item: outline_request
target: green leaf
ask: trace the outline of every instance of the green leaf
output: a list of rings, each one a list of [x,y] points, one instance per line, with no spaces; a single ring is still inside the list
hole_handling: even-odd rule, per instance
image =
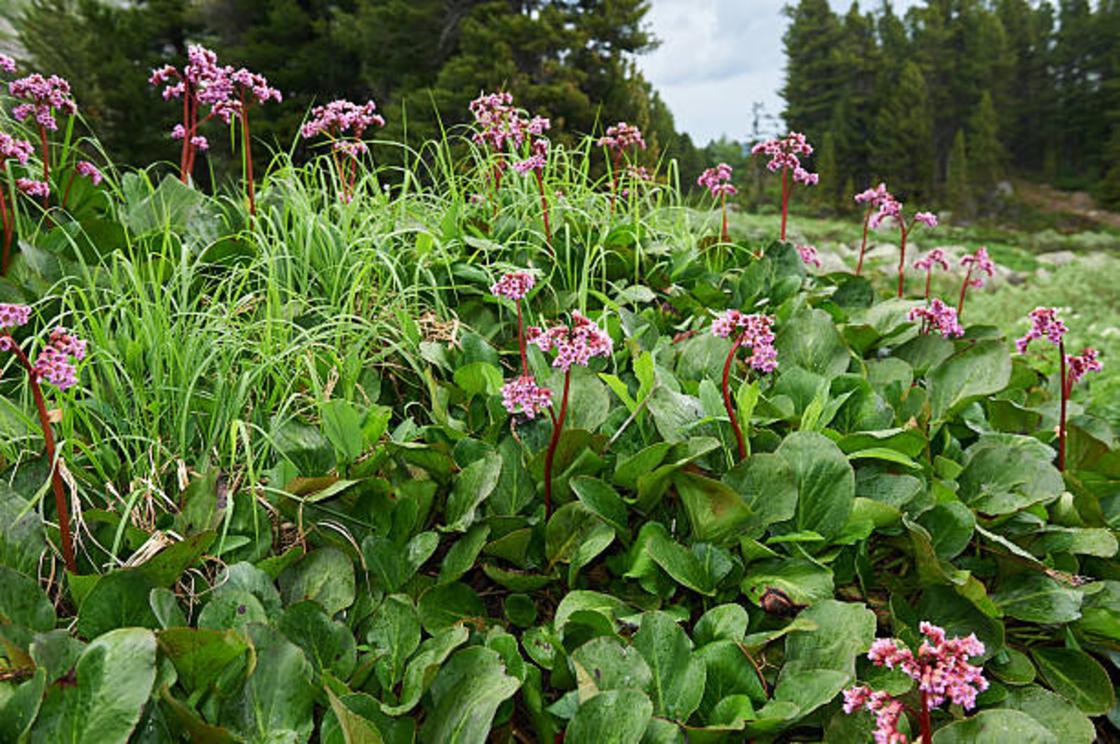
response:
[[[391,719],[382,712],[380,702],[370,695],[362,693],[352,693],[335,696],[329,687],[324,687],[332,706],[324,715],[320,730],[320,744],[414,744],[416,722],[410,718]]]
[[[1070,701],[1082,711],[1090,715],[1104,715],[1116,704],[1116,694],[1107,672],[1092,656],[1080,650],[1056,647],[1031,648],[1031,653],[1043,678],[1053,690]]]
[[[707,596],[715,596],[715,578],[708,573],[697,555],[692,551],[675,542],[661,524],[656,524],[656,529],[651,529],[648,533],[644,531],[648,538],[645,543],[645,550],[656,564],[678,583],[694,591]]]
[[[614,626],[619,616],[627,613],[628,607],[625,602],[611,595],[585,590],[574,590],[565,595],[556,608],[553,623],[556,631],[563,632],[565,625],[574,617],[585,614],[593,614],[602,617],[609,625]]]
[[[156,638],[150,630],[138,628],[120,628],[101,635],[86,647],[75,668],[75,685],[52,686],[43,702],[30,736],[33,743],[53,744],[94,742],[114,744],[126,742],[140,719],[142,711],[150,696],[156,676]]]
[[[830,669],[843,672],[854,678],[856,657],[866,652],[874,641],[876,632],[876,621],[874,613],[862,605],[829,599],[817,603],[800,613],[797,619],[814,623],[818,629],[787,635],[785,642],[785,664],[781,673],[787,675],[804,670]]]
[[[570,487],[580,501],[584,505],[612,527],[621,535],[627,534],[628,529],[627,524],[628,518],[626,505],[615,489],[604,481],[588,476],[579,476],[570,480]]]
[[[755,667],[746,651],[738,642],[730,640],[719,640],[708,644],[697,651],[695,656],[702,661],[705,672],[702,701],[699,709],[701,719],[712,720],[715,707],[725,698],[732,695],[745,695],[755,704],[763,704],[767,698],[767,693]]]
[[[317,601],[328,613],[332,615],[352,605],[356,597],[354,565],[346,554],[336,548],[321,548],[310,552],[293,566],[281,573],[278,582],[285,605],[307,600]]]
[[[1023,621],[1044,624],[1057,624],[1071,622],[1079,618],[1082,595],[1080,591],[1064,586],[1044,574],[1031,571],[1013,575],[1002,580],[999,589],[992,597],[1005,614]]]
[[[382,702],[382,709],[385,714],[391,716],[398,716],[408,712],[419,702],[422,696],[428,689],[444,661],[456,648],[466,642],[470,633],[463,625],[455,625],[439,632],[423,642],[417,652],[408,663],[403,679],[399,705],[388,705]]]
[[[944,421],[972,401],[1001,391],[1007,386],[1011,375],[1011,359],[1003,339],[982,339],[972,341],[928,372],[928,387],[932,418],[934,422]]]
[[[796,514],[798,498],[798,487],[792,469],[780,455],[772,453],[758,453],[751,456],[738,464],[724,475],[723,482],[737,492],[752,514],[742,527],[742,533],[751,538],[759,538],[770,525],[792,519]]]
[[[11,691],[4,702],[0,704],[0,741],[17,742],[28,732],[39,711],[43,694],[47,684],[47,674],[45,669],[39,668],[32,677]]]
[[[378,657],[376,665],[378,677],[383,688],[392,689],[402,678],[407,660],[419,645],[421,633],[419,617],[411,599],[406,595],[388,595],[371,616],[365,640]]]
[[[854,472],[845,455],[832,441],[820,434],[812,432],[794,432],[785,438],[776,453],[784,458],[794,475],[799,492],[796,519],[797,529],[815,531],[827,539],[837,536],[843,531],[854,502],[855,486]]]
[[[594,696],[580,705],[565,732],[564,741],[570,744],[636,744],[640,742],[652,715],[653,705],[645,694],[638,690],[611,690]]]
[[[614,638],[603,636],[591,640],[573,651],[570,659],[592,677],[596,688],[603,691],[627,688],[645,690],[652,680],[651,670],[639,651],[632,646],[624,645]]]
[[[809,669],[801,668],[788,674],[784,667],[773,695],[774,700],[793,703],[798,706],[800,715],[804,716],[835,698],[853,677],[846,672],[830,669]]]
[[[341,679],[348,679],[353,672],[356,664],[356,641],[349,628],[339,622],[332,620],[318,603],[311,601],[304,601],[293,604],[286,608],[276,624],[284,636],[302,649],[305,656],[311,663],[316,675],[326,671]]]
[[[704,613],[693,628],[693,639],[697,646],[701,647],[716,640],[727,640],[737,642],[743,641],[749,622],[749,616],[744,608],[737,604],[723,604],[711,608]]]
[[[965,467],[958,479],[960,486],[958,495],[963,502],[979,513],[992,516],[1008,514],[1057,499],[1065,488],[1061,475],[1050,461],[1054,453],[1049,447],[1030,437],[1000,434],[984,436],[965,452]]]
[[[383,744],[383,739],[376,725],[371,721],[353,711],[342,702],[328,686],[324,686],[324,690],[327,694],[331,712],[344,744]],[[329,741],[330,735],[321,730],[320,741],[325,742]],[[327,728],[325,718],[322,730]]]
[[[36,581],[3,565],[0,565],[0,623],[8,622],[23,626],[36,631],[48,631],[54,628],[56,620],[56,614],[53,606]]]
[[[490,526],[475,523],[460,539],[455,542],[444,557],[438,578],[438,583],[449,583],[457,580],[473,568],[476,561],[483,548],[490,533]]]
[[[485,361],[475,361],[456,368],[453,374],[454,383],[469,396],[482,395],[494,395],[500,392],[503,383],[502,372],[497,366]]]
[[[38,511],[5,482],[0,482],[0,564],[27,575],[33,575],[37,573],[39,559],[45,540],[41,518]],[[8,401],[4,398],[0,398],[0,405]]]
[[[1096,731],[1090,719],[1075,706],[1064,698],[1035,685],[1025,687],[1010,689],[1002,703],[1003,707],[1024,712],[1052,733],[1057,740],[1063,744],[1092,744],[1096,739]]]
[[[823,310],[814,309],[804,311],[781,325],[775,340],[780,365],[796,366],[830,379],[844,372],[848,367],[850,352],[843,342],[830,316]]]
[[[287,740],[306,741],[310,736],[313,726],[312,716],[315,698],[315,689],[311,683],[313,670],[301,649],[268,626],[252,624],[247,627],[257,655],[257,665],[252,674],[246,679],[240,693],[223,702],[222,723],[236,730],[252,742],[268,743]]]
[[[650,690],[655,712],[659,715],[684,723],[698,707],[703,696],[705,672],[704,662],[691,654],[692,644],[685,633],[668,614],[661,612],[647,612],[642,615],[640,628],[633,638],[633,644],[646,660],[652,675]]]
[[[88,593],[80,607],[77,626],[78,634],[89,639],[95,638],[115,628],[130,627],[157,628],[158,623],[151,609],[148,598],[153,585],[143,574],[133,569],[124,569],[103,575]]]
[[[418,606],[419,618],[424,630],[433,635],[454,625],[466,622],[475,622],[486,618],[486,610],[481,600],[472,588],[462,583],[455,582],[448,584],[435,586],[424,592],[420,597]]]
[[[691,473],[679,472],[672,476],[672,481],[684,506],[696,540],[721,545],[728,545],[737,541],[744,528],[752,522],[754,515],[739,493],[722,482]]]
[[[247,641],[242,634],[232,630],[221,631],[211,629],[180,627],[161,631],[158,635],[158,642],[161,650],[174,665],[180,680],[189,692],[204,692],[229,664],[243,655],[249,648]]]
[[[452,491],[448,498],[444,518],[447,530],[464,532],[475,521],[477,509],[496,488],[502,468],[502,457],[495,452],[465,467],[455,479]]]
[[[323,432],[333,447],[339,463],[353,463],[361,456],[364,443],[364,437],[362,429],[362,416],[348,400],[334,399],[323,403],[320,408]]]
[[[554,512],[548,522],[545,532],[545,554],[549,563],[549,569],[558,564],[571,562],[578,551],[596,527],[602,524],[600,518],[578,500],[564,505]]]
[[[751,563],[742,582],[742,592],[757,603],[767,589],[779,589],[786,593],[792,601],[798,604],[813,604],[833,597],[834,585],[832,572],[827,567],[807,559],[792,558],[767,560]]]
[[[1015,744],[1061,744],[1060,740],[1026,713],[1016,710],[997,709],[983,711],[969,718],[952,723],[937,730],[933,737],[934,744],[990,744],[994,742],[1015,742]]]
[[[507,674],[501,656],[491,649],[476,646],[459,651],[441,668],[430,689],[433,706],[420,733],[420,741],[444,744],[483,744],[487,741],[494,716],[500,704],[514,695],[520,686],[519,680]]]

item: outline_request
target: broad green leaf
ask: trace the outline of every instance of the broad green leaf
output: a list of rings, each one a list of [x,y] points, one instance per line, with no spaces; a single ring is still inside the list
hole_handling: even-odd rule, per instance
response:
[[[38,511],[5,482],[0,482],[0,564],[27,575],[35,575],[38,568],[39,557],[45,542],[42,521]],[[0,405],[8,401],[4,398],[0,398]]]
[[[306,600],[312,600],[318,603],[331,615],[348,607],[354,602],[356,594],[353,562],[345,553],[335,548],[320,548],[309,553],[293,566],[281,573],[278,581],[284,602],[289,605]]]
[[[1116,694],[1107,672],[1092,656],[1080,650],[1057,647],[1037,647],[1031,649],[1031,654],[1043,678],[1053,690],[1070,701],[1082,711],[1090,715],[1104,715],[1116,704]]]
[[[270,627],[252,623],[247,629],[256,652],[257,663],[254,672],[245,679],[241,692],[225,701],[222,710],[222,722],[243,735],[248,741],[263,744],[289,739],[295,741],[307,741],[313,726],[312,716],[316,692],[311,682],[313,670],[301,649]]]
[[[796,514],[798,498],[798,487],[792,469],[780,455],[771,453],[753,454],[723,475],[723,482],[737,492],[750,511],[750,518],[743,524],[742,532],[749,537],[759,538],[770,525],[792,519]]]
[[[362,693],[354,693],[335,695],[328,687],[324,687],[330,699],[330,709],[325,712],[320,729],[320,744],[414,744],[416,722],[410,718],[391,718],[383,713],[379,701],[370,695]]]
[[[844,453],[830,440],[819,434],[811,432],[793,432],[783,442],[776,452],[787,462],[794,474],[799,493],[796,519],[797,529],[814,531],[827,538],[839,535],[843,529],[853,505],[855,488],[854,472]]]
[[[477,559],[483,548],[490,533],[490,527],[482,524],[475,524],[460,538],[454,543],[443,559],[438,579],[439,583],[449,583],[457,580],[473,568]]]
[[[1028,622],[1054,625],[1073,621],[1079,618],[1082,595],[1080,591],[1064,586],[1045,574],[1028,571],[1004,578],[992,598],[1006,615]]]
[[[670,615],[662,612],[647,612],[642,615],[640,628],[633,638],[633,645],[642,654],[650,668],[652,681],[649,689],[656,714],[681,722],[687,721],[699,705],[703,695],[705,671],[704,661],[692,655],[692,643]]]
[[[874,613],[862,605],[829,599],[817,603],[798,614],[798,619],[816,623],[817,630],[795,633],[787,636],[785,642],[785,663],[781,674],[787,675],[806,670],[830,669],[843,672],[854,678],[855,674],[855,658],[869,649],[876,636],[876,621]]]
[[[640,690],[646,689],[652,678],[650,669],[640,652],[632,646],[624,645],[614,638],[608,637],[598,637],[589,641],[573,651],[570,658],[573,663],[578,664],[594,679],[595,688],[602,691],[628,688]]]
[[[353,711],[340,700],[329,687],[325,685],[324,690],[328,697],[331,713],[343,744],[383,744],[383,739],[376,725],[371,721]],[[327,743],[331,737],[330,733],[321,730],[320,740]],[[327,729],[326,716],[322,728]]]
[[[409,661],[405,671],[398,705],[389,705],[383,702],[381,708],[386,715],[395,717],[407,713],[413,709],[427,690],[447,657],[459,646],[467,641],[470,632],[462,625],[456,625],[438,632],[423,642],[417,652]]]
[[[680,545],[671,538],[662,526],[658,524],[659,529],[648,532],[648,539],[645,543],[645,550],[656,564],[677,582],[694,591],[707,596],[714,596],[716,578],[708,573],[697,555],[692,551]]]
[[[779,365],[796,366],[828,378],[836,377],[847,369],[850,353],[840,336],[830,316],[821,309],[805,310],[780,326],[775,339]]]
[[[767,589],[778,589],[786,593],[797,604],[811,604],[832,598],[834,591],[833,574],[827,567],[808,559],[791,558],[759,561],[749,565],[742,583],[742,592],[756,603]]]
[[[348,679],[353,672],[356,664],[356,641],[349,628],[339,622],[333,621],[320,604],[312,601],[302,601],[288,606],[275,624],[287,639],[300,647],[311,664],[316,675],[328,672],[341,679]]]
[[[1018,710],[1002,709],[982,711],[966,719],[952,723],[937,730],[933,737],[934,744],[990,744],[996,742],[1013,742],[1017,744],[1064,744],[1057,737],[1027,714]]]
[[[1065,488],[1061,475],[1051,463],[1052,450],[1034,438],[1001,434],[984,436],[965,452],[966,465],[958,479],[960,486],[958,494],[963,502],[979,513],[992,516],[1008,514],[1057,499]]]
[[[30,736],[33,744],[52,744],[97,742],[107,744],[122,744],[129,739],[151,694],[156,675],[156,638],[150,630],[139,628],[120,628],[101,635],[86,647],[75,668],[75,685],[52,686],[43,702]]]
[[[433,705],[420,732],[420,741],[435,744],[484,744],[488,739],[493,718],[500,704],[513,695],[521,685],[515,677],[509,676],[499,654],[491,649],[476,646],[457,651],[439,671],[429,690]]]
[[[835,698],[853,677],[849,673],[832,669],[809,669],[801,668],[791,673],[782,673],[773,694],[774,700],[790,702],[798,706],[801,716],[806,715]]]
[[[35,631],[48,631],[54,628],[56,620],[54,608],[35,580],[0,564],[0,623],[8,622],[24,626]]]
[[[639,744],[653,713],[653,706],[648,697],[638,689],[608,690],[595,696],[580,705],[566,730],[564,741],[570,744]]]
[[[944,421],[969,403],[982,397],[1000,392],[1007,386],[1011,375],[1011,358],[1003,339],[981,339],[972,341],[929,371],[928,378],[929,397],[933,422]]]
[[[756,667],[748,653],[738,642],[729,640],[718,640],[705,645],[695,653],[696,658],[701,659],[705,674],[703,685],[703,694],[699,709],[701,719],[710,720],[714,709],[722,700],[731,695],[746,695],[754,704],[761,705],[767,700],[767,693]]]
[[[727,640],[737,642],[743,641],[749,622],[749,617],[745,609],[740,604],[723,604],[711,608],[703,614],[693,629],[693,639],[698,647],[702,647],[708,643],[718,640]]]
[[[331,444],[340,463],[353,463],[361,456],[364,443],[361,415],[351,402],[341,399],[333,399],[323,403],[320,408],[323,433]]]
[[[421,633],[419,618],[411,599],[406,595],[388,595],[371,617],[365,640],[377,656],[377,672],[383,688],[391,689],[402,678],[407,660],[419,645]]]
[[[751,523],[754,515],[740,494],[722,482],[691,473],[679,472],[672,476],[672,481],[684,506],[696,540],[721,545],[729,545],[737,541],[745,527]]]
[[[578,501],[565,504],[555,511],[549,519],[545,532],[545,554],[548,560],[549,570],[557,564],[571,562],[583,544],[602,521],[595,513]]]
[[[565,625],[573,616],[586,613],[591,613],[601,616],[607,623],[614,626],[619,616],[627,613],[628,606],[621,600],[611,595],[585,590],[574,590],[565,595],[556,608],[553,624],[557,632],[563,632]]]
[[[115,628],[136,627],[157,628],[158,623],[151,609],[148,598],[153,585],[144,575],[133,569],[124,569],[103,575],[89,592],[80,606],[77,627],[78,633],[88,639],[93,639]]]
[[[444,519],[448,530],[463,532],[475,521],[477,508],[489,497],[497,485],[502,467],[502,458],[499,454],[493,453],[467,466],[456,476],[452,492],[448,497]]]
[[[613,487],[601,480],[587,476],[580,476],[570,480],[570,487],[580,501],[600,518],[613,527],[621,536],[628,532],[628,517],[626,505],[622,498]]]
[[[486,610],[481,600],[472,588],[460,582],[454,582],[447,584],[434,586],[423,593],[419,598],[418,613],[421,624],[428,633],[434,635],[439,631],[444,630],[459,623],[469,623],[476,624],[486,620]]]
[[[161,631],[157,636],[160,649],[174,665],[180,680],[190,692],[205,691],[209,686],[230,663],[239,658],[249,649],[247,639],[240,633],[230,630],[223,631],[200,628],[179,627]]]
[[[0,740],[7,742],[18,742],[31,728],[32,724],[39,712],[44,691],[47,685],[47,671],[39,667],[33,676],[8,693],[6,699],[0,703]]]
[[[1010,689],[1001,704],[1002,707],[1022,711],[1051,732],[1057,740],[1063,744],[1092,744],[1096,739],[1096,731],[1090,719],[1073,704],[1061,696],[1035,685],[1025,687]]]

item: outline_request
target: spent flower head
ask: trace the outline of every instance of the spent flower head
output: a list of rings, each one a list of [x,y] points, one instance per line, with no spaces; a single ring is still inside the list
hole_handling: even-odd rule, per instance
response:
[[[960,265],[967,269],[970,278],[968,282],[970,286],[977,288],[982,287],[984,283],[984,278],[978,275],[973,276],[974,272],[978,274],[981,273],[985,274],[989,277],[993,277],[995,273],[995,264],[991,261],[986,247],[980,247],[975,253],[963,256],[960,260]]]
[[[512,414],[521,414],[530,419],[534,418],[540,413],[548,409],[551,404],[551,391],[547,388],[539,386],[533,376],[526,374],[513,379],[505,383],[502,388],[502,402],[507,411]]]
[[[735,334],[739,345],[749,347],[752,353],[747,362],[753,368],[764,373],[772,372],[777,366],[777,352],[773,345],[775,337],[771,327],[774,321],[773,317],[762,314],[746,314],[736,309],[730,309],[722,313],[713,320],[711,328],[713,334],[724,339]]]
[[[553,367],[567,371],[573,366],[586,366],[593,357],[599,356],[606,357],[610,355],[613,344],[608,334],[597,325],[578,311],[572,311],[570,325],[557,324],[549,328],[530,326],[526,332],[526,340],[536,345],[543,352],[554,351],[556,355],[552,363]]]
[[[535,278],[533,274],[527,271],[515,271],[504,274],[490,289],[491,295],[507,298],[511,300],[519,300],[524,299],[535,284]]]
[[[1031,327],[1025,335],[1016,341],[1016,348],[1019,353],[1024,353],[1031,342],[1036,339],[1044,338],[1058,346],[1068,329],[1064,323],[1058,316],[1058,308],[1037,307],[1028,314],[1031,321]]]
[[[908,319],[912,321],[918,320],[922,321],[923,332],[930,330],[936,331],[946,338],[958,337],[964,335],[964,329],[960,326],[956,309],[944,303],[938,298],[933,298],[928,307],[915,307],[908,312]]]

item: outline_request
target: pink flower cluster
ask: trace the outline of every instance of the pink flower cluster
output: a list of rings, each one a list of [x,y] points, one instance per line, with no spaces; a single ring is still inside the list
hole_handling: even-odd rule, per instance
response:
[[[9,73],[14,73],[16,70],[16,62],[10,55],[4,54],[0,54],[0,70]]]
[[[822,265],[818,252],[815,246],[806,244],[807,245],[797,245],[796,249],[803,263],[820,268]]]
[[[876,719],[876,729],[873,735],[876,744],[907,744],[907,737],[898,730],[898,724],[903,712],[903,704],[885,691],[873,691],[865,686],[857,686],[843,691],[844,700],[843,709],[845,713],[850,714],[857,710],[864,708],[873,713]]]
[[[770,157],[767,167],[771,172],[792,168],[794,181],[808,185],[816,185],[820,179],[818,174],[809,172],[802,167],[800,157],[813,154],[813,147],[808,143],[804,134],[797,132],[790,132],[786,137],[773,139],[758,143],[751,150],[752,155],[764,155]]]
[[[920,632],[926,636],[916,655],[908,649],[901,648],[894,639],[877,639],[866,656],[876,665],[893,669],[898,668],[918,683],[918,689],[929,709],[937,708],[947,700],[968,710],[975,707],[977,694],[988,688],[988,682],[983,676],[981,668],[968,662],[969,658],[983,655],[985,646],[972,634],[964,638],[947,638],[943,629],[924,621],[920,625]],[[877,730],[874,739],[881,744],[905,744],[907,738],[897,730],[897,726],[902,710],[900,703],[887,693],[871,690],[865,686],[857,686],[844,691],[844,711],[849,714],[861,708],[865,708],[876,714]]]
[[[1016,348],[1019,353],[1024,353],[1032,340],[1045,338],[1053,344],[1058,346],[1068,329],[1062,320],[1058,319],[1058,310],[1054,308],[1037,307],[1029,313],[1031,327],[1027,334],[1016,340]]]
[[[31,308],[25,305],[0,303],[0,331],[5,331],[25,325],[30,319]]]
[[[606,357],[610,355],[613,345],[609,335],[577,310],[571,313],[572,321],[570,326],[558,325],[545,329],[531,325],[526,332],[526,340],[536,345],[543,352],[555,351],[556,355],[552,363],[553,367],[567,371],[573,366],[586,366],[591,358],[599,356]]]
[[[471,138],[478,144],[488,146],[495,151],[504,151],[508,144],[515,148],[520,148],[529,136],[540,136],[550,128],[550,119],[537,116],[528,118],[513,106],[513,97],[509,92],[502,91],[491,93],[483,93],[469,104],[469,109],[480,129]],[[527,167],[522,172],[535,169]]]
[[[950,267],[946,252],[940,248],[934,248],[926,254],[913,263],[914,268],[919,270],[930,271],[934,266],[938,266],[947,271]]]
[[[990,277],[994,276],[995,272],[995,265],[989,257],[986,247],[981,247],[974,254],[963,256],[960,260],[960,265],[968,270],[968,285],[976,288],[983,287],[984,281],[982,276],[971,277],[974,271],[983,273]]]
[[[777,352],[773,345],[775,337],[771,327],[774,321],[773,317],[762,314],[745,314],[735,308],[722,313],[713,320],[711,327],[713,335],[726,339],[737,332],[737,344],[751,348],[752,353],[747,362],[753,368],[764,373],[772,372],[777,366]]]
[[[928,212],[919,212],[915,214],[913,220],[923,224],[930,228],[938,226],[938,218],[934,213],[926,211]]]
[[[525,160],[514,163],[514,169],[521,173],[535,172],[539,174],[543,172],[547,164],[547,160],[549,147],[549,141],[544,138],[538,138],[533,140],[531,147],[531,156]]]
[[[635,146],[641,149],[646,149],[646,143],[639,127],[624,122],[620,122],[607,128],[605,134],[597,142],[598,146],[610,148],[617,156],[631,147]]]
[[[1089,372],[1100,372],[1103,368],[1103,364],[1098,358],[1098,351],[1093,348],[1085,348],[1080,355],[1067,355],[1066,360],[1068,371],[1069,385],[1071,386],[1077,383]]]
[[[76,174],[89,178],[94,186],[99,185],[103,179],[103,175],[97,167],[92,162],[83,160],[78,162],[75,167]]]
[[[64,79],[56,75],[46,77],[36,73],[10,82],[9,91],[13,97],[27,101],[14,107],[11,113],[15,119],[22,122],[33,116],[40,126],[51,131],[57,130],[58,125],[54,115],[56,110],[69,115],[77,113],[77,106],[71,95],[70,84]]]
[[[512,414],[520,413],[531,419],[535,418],[538,414],[548,409],[551,404],[551,391],[547,388],[537,385],[535,378],[531,375],[522,375],[507,382],[502,388],[502,396],[503,404],[507,411]]]
[[[28,141],[16,138],[4,132],[0,132],[0,156],[3,160],[14,159],[18,161],[21,165],[26,165],[34,150],[33,145]]]
[[[737,188],[731,183],[732,175],[732,167],[725,163],[720,162],[717,166],[706,169],[697,179],[697,184],[708,189],[712,197],[725,197],[737,194]]]
[[[16,187],[27,196],[45,198],[50,196],[50,187],[48,183],[44,181],[27,178],[16,178]]]
[[[372,126],[384,127],[385,119],[376,112],[376,105],[372,100],[360,105],[347,100],[339,99],[312,109],[310,119],[301,127],[301,136],[306,139],[323,134],[333,140],[333,149],[355,157],[366,152],[366,146],[360,139],[366,129]]]
[[[884,201],[889,199],[893,200],[893,196],[887,191],[885,184],[881,182],[877,187],[869,188],[855,195],[854,200],[858,203],[863,204],[867,204],[871,207],[879,207]]]
[[[516,271],[504,274],[490,289],[491,293],[495,296],[508,298],[515,301],[524,299],[535,284],[535,278],[532,273],[525,271]]]
[[[86,342],[69,334],[65,328],[57,328],[50,333],[49,344],[41,350],[34,364],[34,372],[39,378],[64,390],[76,384],[77,380],[75,362],[84,358],[86,353]]]
[[[934,329],[947,339],[964,335],[964,329],[960,326],[956,309],[944,303],[938,298],[933,298],[928,307],[915,307],[908,312],[908,319],[912,321],[921,320],[923,332]]]

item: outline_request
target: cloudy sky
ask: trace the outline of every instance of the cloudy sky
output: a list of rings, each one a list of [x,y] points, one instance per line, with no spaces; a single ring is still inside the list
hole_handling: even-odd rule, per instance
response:
[[[670,106],[679,129],[689,132],[699,145],[725,134],[733,138],[744,138],[751,129],[752,104],[757,101],[772,115],[780,115],[783,105],[779,92],[783,82],[784,58],[781,40],[787,21],[781,10],[788,0],[653,0],[649,19],[653,32],[663,42],[657,50],[639,59],[639,64]],[[896,12],[903,12],[918,0],[894,0]],[[850,5],[849,0],[830,0],[834,9],[845,13]],[[864,1],[862,7],[874,7],[877,3]]]

